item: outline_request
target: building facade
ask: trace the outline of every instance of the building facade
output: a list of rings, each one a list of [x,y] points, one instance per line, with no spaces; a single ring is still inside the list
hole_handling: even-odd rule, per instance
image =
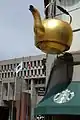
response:
[[[32,101],[34,102],[34,104],[38,103],[43,96],[45,89],[46,78],[46,74],[45,69],[46,69],[44,64],[44,60],[46,60],[46,55],[45,54],[41,55],[33,56],[18,58],[7,60],[0,61],[0,106],[3,106],[8,105],[9,102],[13,100],[15,101],[20,99],[20,91],[22,86],[22,92],[27,92],[31,94],[33,100],[34,98],[36,99]],[[22,71],[20,71],[17,75],[15,74],[14,69],[15,69],[17,65],[18,66],[21,61],[23,62],[23,67]],[[33,97],[34,92],[35,90],[35,97],[34,97]],[[41,92],[42,91],[44,92]]]

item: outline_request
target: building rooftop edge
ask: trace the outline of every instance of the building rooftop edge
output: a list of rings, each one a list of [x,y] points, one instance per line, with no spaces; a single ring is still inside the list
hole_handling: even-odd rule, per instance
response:
[[[36,55],[28,56],[16,57],[8,59],[0,60],[0,62],[5,62],[6,61],[19,59],[32,57],[45,56],[47,55],[45,54],[40,54]]]

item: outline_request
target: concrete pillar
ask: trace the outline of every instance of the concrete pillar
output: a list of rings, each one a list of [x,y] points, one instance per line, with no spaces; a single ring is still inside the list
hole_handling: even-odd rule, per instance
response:
[[[8,120],[11,120],[11,109],[9,109],[9,115]]]
[[[47,87],[48,80],[52,66],[54,63],[54,61],[56,57],[56,55],[52,55],[48,54],[46,62],[46,85]]]
[[[7,98],[11,99],[9,98],[13,99],[13,90],[10,82],[9,85],[9,97]]]
[[[35,119],[34,118],[34,109],[36,105],[37,100],[36,91],[36,90],[34,86],[34,82],[35,81],[31,80],[31,120]]]
[[[1,89],[0,93],[1,95],[1,102],[2,100],[2,94],[3,96],[2,92],[3,84],[1,81],[1,87],[0,85]]]
[[[15,90],[16,88],[16,100],[20,100],[20,94],[21,82],[21,78],[16,77],[15,80],[16,78]]]
[[[21,110],[20,107],[20,100],[17,100],[16,103],[16,120],[30,120],[30,115],[31,117],[30,112],[31,114],[30,110],[31,106],[30,99],[30,94],[26,93],[22,93],[21,104]],[[29,119],[26,119],[27,118]]]
[[[8,81],[8,99],[9,101],[9,97],[10,89],[10,83]]]
[[[16,78],[14,76],[14,99],[16,99]]]

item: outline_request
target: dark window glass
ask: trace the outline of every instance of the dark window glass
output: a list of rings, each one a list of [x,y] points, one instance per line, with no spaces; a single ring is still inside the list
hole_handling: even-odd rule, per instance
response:
[[[7,66],[8,70],[9,68],[9,63]]]
[[[7,73],[5,73],[5,78],[7,78]]]
[[[37,70],[35,68],[35,76],[37,74]]]
[[[23,62],[23,68],[27,67],[26,66],[26,62]]]
[[[33,70],[31,70],[31,75],[33,75]]]
[[[40,76],[40,69],[38,69],[38,73]]]
[[[40,66],[40,60],[38,60],[38,66]]]
[[[23,71],[21,71],[21,76],[23,76]]]
[[[32,68],[32,62],[31,60],[30,65]]]
[[[29,75],[29,69],[28,71],[28,77]]]
[[[11,77],[13,77],[13,72],[11,72]]]
[[[20,73],[18,72],[17,76],[19,77]]]
[[[4,70],[6,70],[6,65],[4,65]]]
[[[10,72],[8,72],[8,77],[10,77]]]
[[[1,70],[3,70],[3,64],[1,67]]]
[[[31,80],[29,80],[29,84],[31,84]]]
[[[16,64],[14,64],[14,69],[16,66]]]
[[[34,66],[36,66],[36,61],[34,61]]]
[[[45,84],[45,79],[42,79],[42,84]]]
[[[26,76],[26,69],[24,72],[24,76]]]
[[[2,78],[4,78],[4,73],[2,73]]]
[[[37,81],[35,78],[34,83],[37,84],[38,79]]]
[[[11,70],[12,68],[12,63],[11,65]]]

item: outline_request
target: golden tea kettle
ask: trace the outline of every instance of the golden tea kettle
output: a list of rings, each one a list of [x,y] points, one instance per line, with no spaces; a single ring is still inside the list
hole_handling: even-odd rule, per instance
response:
[[[72,42],[72,39],[73,35],[72,30],[70,24],[72,19],[68,12],[61,7],[59,6],[57,6],[57,8],[66,14],[70,16],[70,23],[64,21],[56,18],[50,18],[42,20],[41,21],[41,17],[39,11],[32,5],[30,5],[29,9],[32,13],[34,20],[34,31],[35,37],[34,35],[35,41],[35,46],[44,52],[50,54],[58,54],[63,52],[69,50]]]

